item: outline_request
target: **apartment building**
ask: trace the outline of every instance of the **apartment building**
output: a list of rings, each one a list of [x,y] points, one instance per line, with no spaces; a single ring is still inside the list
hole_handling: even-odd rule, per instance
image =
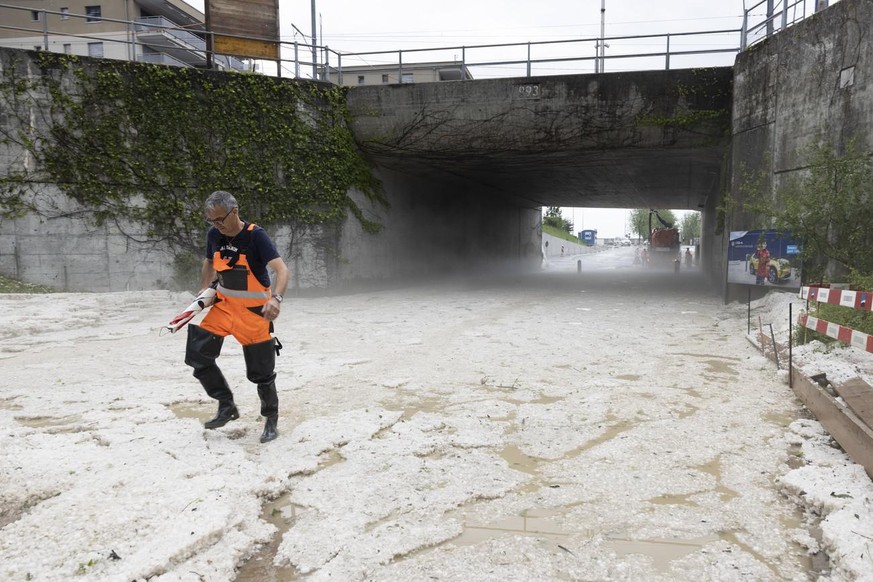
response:
[[[75,55],[183,66],[204,67],[207,63],[205,27],[205,15],[182,0],[6,0],[0,8],[0,46],[29,50],[44,50]],[[244,63],[236,58],[216,57],[215,64],[221,68],[245,69]]]
[[[395,64],[379,65],[343,66],[341,70],[335,68],[331,69],[331,81],[346,86],[354,86],[384,84],[435,82],[455,80],[469,80],[473,78],[466,66],[458,62],[447,61],[445,62],[411,63],[400,66]]]

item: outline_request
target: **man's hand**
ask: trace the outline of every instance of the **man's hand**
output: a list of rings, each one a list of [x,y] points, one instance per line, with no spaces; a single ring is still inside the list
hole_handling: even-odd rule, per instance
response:
[[[262,309],[262,314],[265,319],[269,321],[275,320],[279,315],[281,306],[279,301],[275,297],[271,297],[267,302]]]

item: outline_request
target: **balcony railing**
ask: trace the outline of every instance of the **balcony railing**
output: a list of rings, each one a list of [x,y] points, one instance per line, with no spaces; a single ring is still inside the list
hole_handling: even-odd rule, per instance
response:
[[[173,57],[170,55],[163,53],[144,53],[137,55],[137,61],[152,64],[158,64],[179,67],[189,67],[190,65]]]
[[[194,50],[205,51],[207,47],[205,39],[184,29],[178,27],[178,25],[163,17],[158,16],[156,17],[145,17],[136,19],[135,23],[135,27],[138,37],[146,38],[156,36],[165,37],[186,45]]]

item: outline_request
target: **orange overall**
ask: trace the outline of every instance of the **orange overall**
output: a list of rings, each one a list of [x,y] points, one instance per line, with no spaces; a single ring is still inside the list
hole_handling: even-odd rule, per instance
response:
[[[213,256],[213,267],[219,276],[215,303],[200,324],[202,328],[222,337],[232,335],[243,346],[271,340],[272,323],[263,318],[261,310],[271,296],[270,288],[261,283],[250,268],[243,248],[237,256],[229,259],[221,256],[220,250],[216,250]],[[251,223],[246,230],[252,231],[256,226]]]

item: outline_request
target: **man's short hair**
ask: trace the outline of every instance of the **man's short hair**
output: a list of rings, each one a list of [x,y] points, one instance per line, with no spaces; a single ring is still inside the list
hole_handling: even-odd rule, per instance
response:
[[[213,192],[206,200],[204,206],[205,211],[210,211],[219,208],[229,211],[234,208],[238,208],[238,203],[235,197],[230,192],[218,190]]]

